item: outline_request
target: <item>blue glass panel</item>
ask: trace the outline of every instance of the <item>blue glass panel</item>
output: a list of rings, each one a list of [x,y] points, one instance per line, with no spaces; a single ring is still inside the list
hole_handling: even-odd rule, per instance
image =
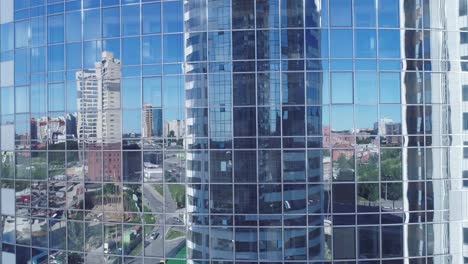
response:
[[[131,65],[140,64],[140,49],[137,48],[140,47],[140,38],[138,37],[133,37],[131,38],[123,38],[122,41],[122,64],[125,65]]]
[[[172,2],[163,2],[162,10],[163,14],[163,31],[166,32],[182,32],[183,28],[182,11],[182,2],[180,1],[174,1]]]
[[[120,15],[119,8],[108,8],[102,10],[102,22],[103,37],[116,37],[120,36]]]
[[[96,39],[101,37],[101,20],[100,11],[97,9],[93,9],[95,10],[90,10],[84,11],[83,16],[83,39],[85,40]]]
[[[159,3],[154,3],[156,4],[152,4],[142,5],[142,33],[144,34],[159,33],[161,30],[161,7]]]

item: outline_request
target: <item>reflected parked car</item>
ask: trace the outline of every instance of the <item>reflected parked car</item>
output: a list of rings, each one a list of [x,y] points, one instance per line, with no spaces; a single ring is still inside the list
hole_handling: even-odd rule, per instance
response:
[[[153,231],[150,236],[150,239],[153,240],[157,239],[159,235],[159,233],[155,231]]]

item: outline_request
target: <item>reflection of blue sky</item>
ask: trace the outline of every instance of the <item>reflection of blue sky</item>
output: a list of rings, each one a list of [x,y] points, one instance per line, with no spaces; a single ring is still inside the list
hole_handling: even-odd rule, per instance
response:
[[[383,103],[400,103],[401,99],[400,98],[401,88],[400,77],[400,73],[381,73],[380,76],[380,102]]]
[[[81,58],[82,48],[81,42],[78,42],[74,43],[68,43],[66,46],[66,56],[67,60],[66,61],[66,65],[67,69],[78,69],[82,68],[82,62]]]
[[[351,26],[351,20],[352,16],[351,9],[352,9],[351,4],[352,0],[330,0],[330,21],[331,26]]]
[[[354,10],[355,16],[354,15],[355,22],[354,20],[354,25],[360,27],[375,27],[376,23],[376,5],[375,0],[360,0],[358,1],[354,1]]]
[[[54,84],[49,84],[48,87],[48,110],[51,111],[64,111],[65,109],[65,100],[64,102],[65,96],[64,85],[61,83],[58,83]]]
[[[149,104],[153,107],[162,107],[162,94],[161,81],[161,77],[154,77],[150,78],[144,78],[143,81],[143,104]]]
[[[142,111],[139,109],[133,109],[131,110],[122,110],[122,131],[124,134],[133,133],[141,133],[142,119]],[[183,109],[171,108],[166,108],[163,110],[164,120],[165,121],[178,120],[182,120],[184,115]],[[157,118],[156,113],[160,113],[157,111],[153,115],[153,123]],[[157,124],[152,123],[156,126]]]
[[[354,108],[353,105],[333,105],[331,113],[331,128],[336,131],[350,130],[354,128],[359,129],[374,128],[374,123],[379,121],[379,119],[385,118],[392,119],[394,123],[401,123],[401,105],[380,105],[380,118],[378,116],[378,109],[377,105],[356,105]],[[327,125],[328,111],[328,107],[323,107],[323,118],[322,123],[325,127]],[[354,127],[354,119],[356,121]]]
[[[122,57],[122,64],[125,65],[133,65],[140,64],[140,38],[138,37],[130,37],[126,38],[122,38],[122,48],[123,52]]]
[[[66,108],[67,112],[73,112],[77,111],[77,105],[76,92],[77,90],[76,85],[76,81],[68,81],[66,85],[67,92],[66,93]]]
[[[353,76],[351,72],[346,73],[332,73],[331,77],[332,93],[332,103],[353,103]]]
[[[179,109],[173,108],[167,109],[166,107],[163,112],[164,117],[164,121],[181,120],[184,118],[184,113],[183,109]]]
[[[119,60],[121,59],[120,52],[120,39],[105,39],[107,40],[103,40],[103,48],[105,51],[109,51],[113,52],[115,58],[119,59]]]
[[[182,1],[174,1],[170,2],[164,2],[162,7],[164,16],[163,24],[162,24],[164,33],[165,32],[182,32],[183,30],[183,25],[182,20],[179,18],[182,17]]]
[[[141,105],[140,78],[124,78],[122,81],[122,106],[124,115],[123,118],[123,133],[128,133],[133,132],[138,134],[141,129]],[[182,109],[184,105],[184,97],[183,78],[180,76],[166,76],[162,78],[163,86],[163,96],[162,94],[164,109],[163,113],[165,121],[172,120],[179,120],[183,119],[183,113]],[[144,87],[143,91],[144,91],[143,103],[151,103],[155,107],[161,107],[161,80],[158,76],[154,78],[148,78],[143,81]],[[126,110],[128,109],[136,109],[134,110]]]
[[[25,86],[21,87],[16,87],[15,92],[16,93],[15,96],[16,101],[15,104],[16,110],[15,108],[16,113],[20,113],[29,112],[29,104],[24,102],[28,102],[30,100],[29,93],[29,88]]]
[[[356,71],[363,70],[377,70],[377,60],[373,59],[358,59],[354,60],[354,66]]]
[[[100,10],[98,9],[90,9],[92,10],[87,10],[83,12],[83,39],[86,40],[95,39],[99,38],[101,34],[101,33],[100,29],[96,30],[97,25],[100,25],[101,19],[100,14]]]
[[[138,134],[141,133],[141,110],[122,110],[122,130],[123,134],[134,133]]]
[[[142,38],[142,63],[145,64],[160,63],[161,61],[161,38],[158,34],[154,36],[147,36]]]
[[[116,37],[120,35],[120,28],[119,19],[118,19],[120,15],[119,10],[119,8],[107,8],[102,10],[102,20],[103,26],[102,24],[103,33],[102,31],[103,37]]]
[[[48,70],[50,71],[54,71],[63,70],[64,66],[64,47],[63,43],[58,45],[54,45],[48,46]]]
[[[140,25],[139,27],[140,17],[140,6],[138,5],[131,5],[127,6],[122,6],[121,11],[122,29],[121,27],[122,35],[127,36],[134,35],[138,35],[139,33]]]
[[[354,88],[355,96],[355,103],[362,104],[372,104],[375,106],[356,106],[356,128],[372,128],[374,123],[378,121],[377,100],[377,76],[376,72],[357,72],[354,78],[355,84]],[[353,77],[352,73],[332,73],[332,102],[335,103],[353,104]],[[380,103],[392,103],[396,104],[400,103],[400,73],[380,73]],[[353,109],[352,105],[334,105],[332,109],[332,129],[339,130],[347,130],[352,128],[354,118],[352,113]],[[381,111],[380,118],[384,117],[392,119],[396,122],[401,122],[401,105],[385,105],[381,104]]]
[[[161,18],[161,7],[160,3],[153,3],[155,4],[150,4],[144,5],[141,11],[142,13],[142,33],[144,34],[157,33],[161,32],[161,24],[160,26]]]
[[[377,1],[379,5],[378,8],[379,27],[395,27],[393,28],[399,27],[399,20],[400,22],[399,14],[398,9],[399,11],[399,0],[384,0],[386,1],[379,0],[381,1]]]
[[[31,86],[31,98],[34,98],[34,100],[31,100],[31,112],[34,113],[44,113],[46,110],[46,92],[45,85],[33,84]],[[2,100],[2,114],[4,114],[3,109],[4,103]],[[3,92],[0,97],[1,97],[3,101]],[[74,98],[75,104],[76,102],[76,98]],[[3,91],[6,88],[2,88]]]
[[[358,58],[374,58],[376,57],[377,43],[376,34],[376,30],[372,29],[366,29],[362,30],[355,30],[355,57]]]
[[[81,39],[81,31],[74,28],[72,27],[75,27],[81,23],[81,12],[77,11],[79,12],[74,12],[66,13],[65,21],[65,25],[67,25],[67,29],[65,30],[66,38],[67,42],[74,41],[80,41]]]
[[[123,79],[122,80],[122,108],[125,109],[137,108],[141,108],[141,100],[140,102],[141,95],[140,82],[140,78],[125,78]]]
[[[377,85],[377,72],[373,71],[371,72],[356,72],[354,76],[355,88],[355,96],[356,94],[355,102],[361,104],[378,104]]]
[[[83,58],[84,66],[84,68],[94,68],[95,64],[95,62],[100,61],[101,57],[101,42],[99,41],[88,41],[83,43],[84,60]]]
[[[400,58],[400,31],[398,30],[379,30],[378,34],[379,38],[379,57],[382,58]]]
[[[9,88],[1,88],[0,91],[0,97],[2,101],[0,106],[2,115],[11,114],[13,114],[15,110],[14,105],[15,100],[14,99],[14,89],[11,87],[7,87]]]
[[[380,105],[380,118],[388,118],[392,119],[395,123],[401,123],[401,114],[402,112],[401,105]]]
[[[367,106],[358,105],[360,106],[356,106],[356,129],[373,128],[375,122],[377,122],[378,118],[378,109],[376,105],[374,106]]]
[[[332,106],[331,117],[331,123],[332,121],[331,128],[334,130],[339,131],[346,130],[350,130],[354,128],[354,116],[353,105],[334,105]]]
[[[183,41],[182,34],[172,34],[168,35],[164,35],[163,38],[163,45],[164,49],[163,54],[163,58],[164,62],[179,62],[183,60]]]
[[[164,103],[164,107],[175,107],[175,108],[179,107],[183,107],[184,103],[183,77],[178,76],[167,76],[163,78],[163,86],[164,88],[163,93]]]
[[[348,29],[331,29],[330,32],[330,58],[352,58],[353,52],[353,45],[352,41],[353,37],[352,30]]]

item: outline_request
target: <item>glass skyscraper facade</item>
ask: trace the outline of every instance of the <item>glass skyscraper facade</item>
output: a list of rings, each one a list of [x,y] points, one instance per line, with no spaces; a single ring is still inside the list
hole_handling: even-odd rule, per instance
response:
[[[0,218],[1,264],[157,263],[180,264],[320,263],[391,264],[468,264],[468,0],[43,0],[0,0]]]

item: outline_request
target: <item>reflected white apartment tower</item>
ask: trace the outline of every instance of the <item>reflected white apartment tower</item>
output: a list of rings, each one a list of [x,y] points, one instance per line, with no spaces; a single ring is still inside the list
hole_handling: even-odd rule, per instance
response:
[[[145,104],[144,103],[143,108],[142,126],[143,130],[142,137],[146,138],[154,136],[153,135],[153,112],[152,105],[150,104]]]
[[[114,57],[113,52],[103,52],[101,61],[95,63],[95,68],[78,71],[76,75],[78,94],[77,103],[78,111],[77,126],[79,142],[87,142],[118,143],[121,139],[121,113],[120,109],[121,95],[121,70],[120,61]]]
[[[113,52],[102,52],[101,61],[95,62],[95,69],[88,69],[76,72],[77,88],[77,107],[78,111],[77,120],[77,134],[80,153],[80,159],[84,162],[83,166],[85,175],[88,180],[98,180],[104,178],[104,180],[119,180],[121,176],[121,141],[122,128],[121,95],[121,61],[114,57]],[[104,152],[100,152],[101,148],[98,144],[102,144]]]

